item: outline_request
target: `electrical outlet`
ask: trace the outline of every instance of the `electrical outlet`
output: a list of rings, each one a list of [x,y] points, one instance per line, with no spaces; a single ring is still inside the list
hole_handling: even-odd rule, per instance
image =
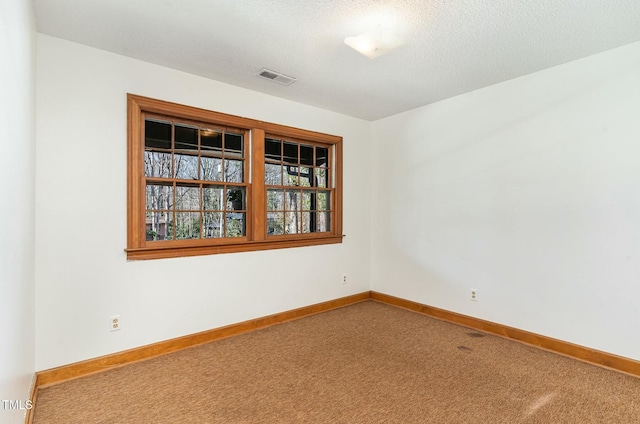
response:
[[[342,274],[342,284],[347,284],[347,274]]]
[[[115,315],[110,317],[109,322],[109,327],[111,332],[120,330],[121,328],[121,322],[120,317],[119,315]]]
[[[477,301],[478,299],[478,290],[476,289],[471,289],[470,292],[470,300],[473,301]]]

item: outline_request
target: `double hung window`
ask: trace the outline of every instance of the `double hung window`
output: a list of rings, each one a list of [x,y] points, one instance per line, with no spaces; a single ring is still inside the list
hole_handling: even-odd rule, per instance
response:
[[[129,259],[147,259],[314,245],[342,242],[342,224],[341,137],[333,136],[189,107],[133,95],[128,95],[128,238],[127,255]]]
[[[329,148],[308,143],[285,140],[268,136],[265,140],[265,184],[267,192],[267,234],[272,235],[321,233],[330,231],[332,214],[330,181],[331,167],[328,159]]]

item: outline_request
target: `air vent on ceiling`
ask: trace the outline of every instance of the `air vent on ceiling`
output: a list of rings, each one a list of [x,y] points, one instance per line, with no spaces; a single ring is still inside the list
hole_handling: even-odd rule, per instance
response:
[[[291,77],[269,69],[264,68],[259,71],[256,75],[273,81],[283,85],[287,86],[291,84],[296,81],[296,78]]]

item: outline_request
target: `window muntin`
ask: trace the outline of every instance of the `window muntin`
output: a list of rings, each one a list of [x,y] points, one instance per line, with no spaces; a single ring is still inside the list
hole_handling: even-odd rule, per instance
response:
[[[128,217],[127,258],[132,259],[148,259],[338,243],[342,242],[342,150],[340,137],[303,130],[156,100],[128,94]]]

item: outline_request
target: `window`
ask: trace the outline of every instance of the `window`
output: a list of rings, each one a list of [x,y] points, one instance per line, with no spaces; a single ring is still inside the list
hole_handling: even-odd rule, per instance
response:
[[[128,94],[128,245],[126,250],[128,259],[148,259],[340,243],[342,239],[342,141],[340,137],[253,120]]]
[[[144,120],[144,160],[146,241],[187,240],[196,239],[242,237],[246,236],[246,183],[245,179],[247,163],[244,146],[247,135],[247,131],[194,123],[183,120],[147,114]]]
[[[307,234],[329,232],[331,228],[331,194],[329,177],[331,169],[328,159],[328,147],[272,137],[266,137],[265,142],[265,184],[267,192],[267,235]]]

